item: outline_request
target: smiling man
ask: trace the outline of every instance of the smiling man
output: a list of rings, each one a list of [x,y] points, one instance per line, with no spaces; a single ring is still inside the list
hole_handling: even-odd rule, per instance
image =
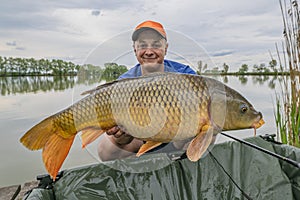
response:
[[[138,25],[135,29],[132,35],[133,45],[135,55],[139,63],[128,71],[119,77],[119,79],[137,77],[155,72],[172,72],[192,74],[196,74],[195,71],[188,66],[180,63],[164,59],[167,53],[168,45],[166,32],[160,23],[152,21],[145,21]],[[98,152],[99,156],[103,161],[126,157],[137,152],[140,147],[143,143],[143,141],[135,138],[124,132],[119,127],[115,127],[110,129],[100,142],[98,146]],[[173,143],[164,149],[168,151],[182,148],[183,144]]]
[[[195,71],[188,66],[180,63],[164,59],[167,53],[168,46],[166,33],[163,27],[160,23],[152,21],[145,21],[138,25],[132,35],[133,45],[135,55],[139,63],[128,71],[119,77],[119,79],[137,77],[148,73],[157,72],[176,72],[181,73],[196,74]]]

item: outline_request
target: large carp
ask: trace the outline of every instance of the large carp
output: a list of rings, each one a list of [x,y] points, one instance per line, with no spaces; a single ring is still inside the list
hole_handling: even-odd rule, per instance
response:
[[[146,76],[115,81],[99,86],[95,89],[87,92],[89,95],[64,110],[45,119],[29,130],[20,140],[28,149],[33,150],[43,149],[42,155],[44,164],[51,177],[55,178],[70,149],[76,134],[81,131],[83,147],[93,141],[103,133],[117,125],[132,136],[147,141],[141,147],[137,154],[139,156],[163,143],[192,139],[187,149],[187,157],[192,161],[198,161],[210,144],[214,135],[221,131],[250,128],[256,129],[264,123],[261,113],[256,111],[250,103],[240,94],[217,80],[195,75],[171,73],[153,73]]]

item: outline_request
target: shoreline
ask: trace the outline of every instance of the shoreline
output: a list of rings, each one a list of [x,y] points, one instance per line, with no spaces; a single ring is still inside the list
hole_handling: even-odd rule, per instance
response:
[[[37,187],[39,183],[39,181],[30,181],[19,185],[15,185],[0,187],[0,199],[4,200],[19,199],[23,199],[24,195],[25,197],[26,192],[30,191],[32,189]]]

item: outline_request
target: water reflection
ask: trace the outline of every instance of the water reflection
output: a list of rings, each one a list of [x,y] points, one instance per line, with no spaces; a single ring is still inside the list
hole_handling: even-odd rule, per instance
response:
[[[22,76],[4,77],[0,77],[0,91],[2,96],[14,94],[18,94],[35,92],[42,91],[46,92],[47,91],[62,91],[67,89],[72,88],[76,85],[84,84],[85,85],[91,85],[97,83],[99,83],[104,80],[109,81],[115,80],[119,76],[111,76],[107,77],[103,76],[90,76],[82,75],[80,76]],[[274,89],[277,81],[282,82],[282,76],[264,76],[236,76],[241,84],[246,86],[249,80],[250,79],[254,85],[260,85],[267,84],[270,89]],[[229,76],[219,76],[224,83],[228,83]]]
[[[108,80],[104,77],[88,76],[90,77],[82,76],[15,76],[11,77],[0,77],[0,91],[2,96],[14,94],[33,93],[40,91],[45,91],[43,92],[52,91],[62,91],[67,89],[72,88],[76,85],[84,84],[85,85],[91,85],[96,83],[100,83],[102,79],[108,81],[114,78],[109,77]]]
[[[280,82],[283,80],[282,77],[283,76],[273,76],[265,75],[255,76],[243,75],[239,75],[241,76],[236,76],[241,84],[242,85],[246,86],[250,78],[252,81],[253,85],[262,85],[267,84],[267,86],[271,89],[275,89],[276,83],[276,82]],[[222,80],[224,83],[228,83],[228,76],[224,75],[226,76],[222,76]]]

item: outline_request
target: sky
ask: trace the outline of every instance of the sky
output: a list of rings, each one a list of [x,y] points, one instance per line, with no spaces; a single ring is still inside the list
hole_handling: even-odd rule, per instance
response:
[[[150,0],[118,0],[114,1],[94,0],[43,0],[39,1],[31,0],[5,0],[0,6],[0,56],[34,58],[61,59],[79,64],[93,64],[100,65],[106,62],[116,62],[130,67],[136,63],[132,48],[131,34],[136,26],[144,20],[153,20],[162,23],[167,32],[169,47],[167,58],[186,63],[194,67],[200,59],[211,67],[217,66],[222,69],[223,63],[229,64],[229,71],[235,71],[243,64],[253,65],[263,63],[268,63],[271,59],[271,55],[276,58],[276,43],[280,44],[283,40],[283,26],[280,8],[278,0],[216,0],[212,1],[192,0]]]

